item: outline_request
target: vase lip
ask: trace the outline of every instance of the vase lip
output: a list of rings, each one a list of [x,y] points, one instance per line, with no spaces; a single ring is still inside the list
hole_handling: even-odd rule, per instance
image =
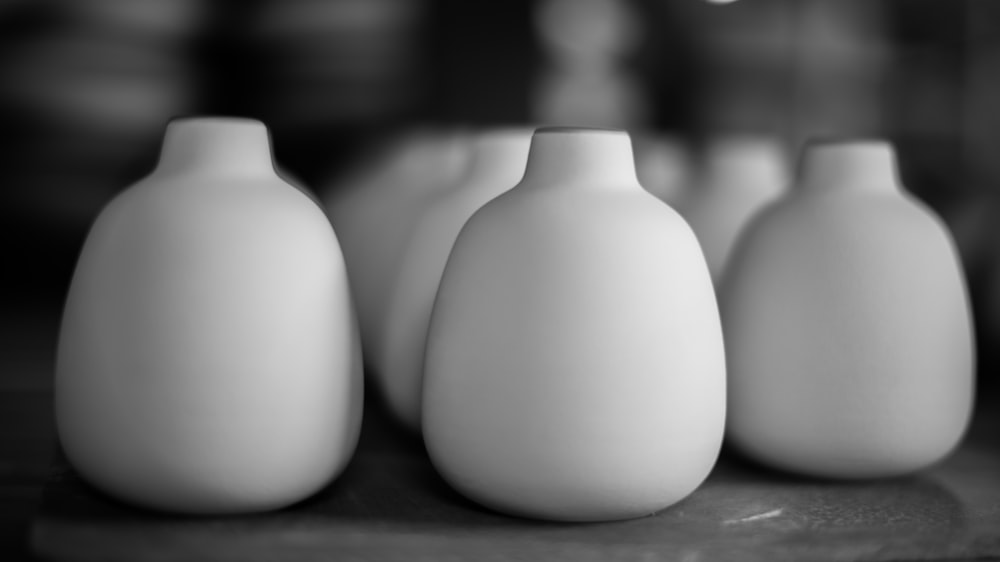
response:
[[[537,128],[531,138],[523,183],[527,185],[564,185],[641,188],[636,175],[631,138],[627,130],[585,127],[558,126]]]
[[[242,125],[267,128],[265,123],[259,119],[248,117],[232,115],[178,115],[172,117],[167,120],[168,125],[208,124],[221,125]]]
[[[157,168],[160,173],[191,171],[214,174],[253,174],[274,174],[274,162],[270,132],[266,124],[257,119],[245,117],[207,115],[176,116],[167,122]]]
[[[534,134],[571,134],[586,133],[599,134],[628,135],[627,131],[623,129],[595,127],[574,126],[560,125],[554,125],[552,126],[541,126],[534,129]]]
[[[823,137],[808,140],[802,148],[797,171],[797,180],[804,188],[826,191],[835,186],[842,188],[863,188],[867,190],[892,191],[900,189],[895,148],[889,140],[876,137]]]

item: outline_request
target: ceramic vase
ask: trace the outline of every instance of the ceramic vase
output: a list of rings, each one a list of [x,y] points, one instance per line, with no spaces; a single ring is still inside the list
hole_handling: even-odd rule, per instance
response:
[[[718,285],[723,275],[731,252],[745,226],[756,213],[779,197],[787,189],[788,175],[787,159],[776,140],[763,136],[731,135],[717,138],[709,143],[701,176],[695,188],[686,191],[675,207],[688,222],[696,234],[705,254],[714,282]]]
[[[956,446],[966,429],[973,400],[973,340],[967,292],[957,253],[943,222],[898,183],[893,147],[885,141],[815,141],[804,148],[796,184],[791,193],[759,215],[751,224],[737,250],[720,296],[727,347],[730,397],[728,431],[733,443],[749,456],[779,468],[822,477],[845,478],[889,477],[918,470],[943,458]]]
[[[385,315],[381,329],[366,345],[372,350],[373,372],[390,410],[407,428],[419,431],[424,352],[428,325],[434,299],[448,255],[463,224],[482,205],[514,186],[523,177],[532,130],[518,128],[481,130],[471,141],[468,169],[464,177],[455,187],[436,196],[423,210],[410,232],[408,243],[402,251],[402,259],[387,296]]]
[[[87,481],[115,497],[147,507],[185,513],[240,513],[276,509],[305,498],[330,482],[350,460],[359,434],[362,403],[362,375],[359,344],[345,268],[336,237],[322,210],[299,190],[279,179],[274,170],[266,127],[258,121],[231,118],[176,119],[167,126],[159,163],[152,173],[114,198],[96,219],[81,251],[66,301],[59,339],[55,385],[55,401],[58,435],[68,459]]]
[[[672,136],[648,133],[640,136],[633,136],[636,166],[636,174],[641,185],[648,191],[666,203],[672,206],[684,198],[691,186],[693,166],[689,149],[681,139]]]
[[[723,435],[725,412],[725,363],[720,321],[709,273],[693,232],[679,215],[641,187],[636,178],[629,135],[622,130],[543,128],[534,133],[525,178],[515,188],[482,207],[464,226],[449,257],[434,306],[426,350],[423,421],[424,440],[435,467],[455,489],[475,501],[506,513],[558,521],[600,521],[645,516],[679,501],[698,487],[715,463]]]
[[[434,201],[436,196],[452,189],[461,178],[467,162],[467,136],[464,132],[427,129],[416,129],[400,135],[345,176],[331,181],[321,189],[321,198],[341,243],[356,304],[367,364],[374,364],[378,337],[384,330],[389,293],[392,289],[413,231],[427,205]]]

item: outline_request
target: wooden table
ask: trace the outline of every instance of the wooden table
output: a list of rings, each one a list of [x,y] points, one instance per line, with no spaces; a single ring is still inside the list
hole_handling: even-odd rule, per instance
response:
[[[685,501],[654,516],[625,522],[579,525],[542,523],[504,516],[479,507],[454,493],[434,472],[419,441],[389,421],[377,402],[369,400],[360,448],[343,477],[315,497],[281,512],[254,516],[211,518],[179,517],[140,510],[109,499],[80,481],[56,453],[53,467],[50,379],[56,315],[49,311],[27,317],[49,319],[29,322],[22,317],[4,332],[3,386],[0,390],[0,492],[3,500],[1,560],[27,559],[24,536],[34,551],[54,560],[465,560],[884,560],[1000,558],[1000,420],[993,409],[984,407],[963,447],[945,463],[912,477],[873,482],[849,483],[821,482],[768,471],[726,453],[704,486]],[[39,497],[47,472],[49,476],[40,504]]]

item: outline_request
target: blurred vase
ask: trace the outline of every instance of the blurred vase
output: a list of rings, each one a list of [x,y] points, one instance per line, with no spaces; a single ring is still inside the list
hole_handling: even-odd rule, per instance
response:
[[[704,171],[701,180],[694,189],[687,190],[675,205],[695,232],[705,254],[714,282],[718,285],[723,275],[731,252],[745,226],[759,210],[779,197],[787,187],[788,175],[786,159],[776,140],[766,137],[733,135],[717,138],[709,144]]]
[[[83,246],[66,302],[59,341],[55,386],[57,429],[68,459],[87,481],[118,498],[152,508],[189,513],[236,513],[277,509],[307,497],[329,483],[351,458],[359,433],[362,402],[360,347],[351,305],[346,272],[335,235],[319,206],[275,175],[267,130],[261,122],[243,119],[197,118],[174,120],[167,127],[159,164],[151,174],[119,195],[101,212]]]
[[[401,252],[402,259],[386,299],[385,317],[380,332],[373,337],[371,347],[374,372],[392,413],[411,429],[418,430],[420,426],[421,386],[427,327],[441,275],[455,239],[468,218],[484,204],[514,186],[524,174],[531,134],[530,129],[493,129],[478,133],[471,141],[469,163],[465,176],[451,189],[437,194],[421,213],[417,223],[410,229],[406,247]]]
[[[465,169],[467,154],[466,134],[455,131],[418,129],[403,134],[396,138],[382,151],[361,165],[346,177],[341,177],[320,189],[320,194],[342,246],[359,316],[364,352],[371,362],[379,334],[383,332],[390,291],[399,274],[403,253],[426,206],[442,193],[455,187]]]
[[[442,278],[427,339],[423,419],[424,440],[435,467],[454,488],[475,501],[504,512],[536,518],[566,521],[613,520],[647,515],[683,499],[701,483],[715,463],[723,435],[725,411],[725,361],[719,315],[708,270],[693,233],[680,216],[641,187],[636,178],[629,135],[623,131],[545,127],[535,132],[523,182],[484,206],[467,222],[455,243]]]
[[[825,477],[860,478],[893,476],[921,469],[943,458],[959,443],[969,420],[974,390],[973,341],[966,287],[956,250],[943,221],[898,184],[892,145],[879,141],[813,142],[804,149],[795,190],[756,218],[747,229],[720,294],[727,349],[730,391],[728,432],[736,446],[750,456],[775,467]]]
[[[688,149],[680,139],[664,135],[647,134],[633,137],[636,165],[636,174],[641,185],[648,191],[669,205],[675,205],[688,191],[692,178],[691,159]]]

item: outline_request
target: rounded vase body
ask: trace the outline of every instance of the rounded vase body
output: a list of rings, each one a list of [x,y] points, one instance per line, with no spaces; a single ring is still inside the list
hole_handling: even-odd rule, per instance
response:
[[[328,484],[348,463],[359,435],[362,401],[360,347],[343,260],[335,234],[321,209],[302,192],[281,180],[273,169],[267,132],[262,123],[246,119],[192,118],[169,123],[160,160],[153,173],[121,193],[100,213],[82,249],[66,302],[59,342],[55,387],[57,427],[61,443],[72,465],[93,485],[121,499],[152,508],[189,513],[236,513],[277,509],[302,499]]]
[[[465,177],[452,188],[441,193],[424,207],[410,232],[401,256],[400,264],[385,300],[385,315],[369,346],[373,360],[372,369],[389,409],[407,428],[416,431],[420,428],[421,396],[424,355],[427,330],[435,295],[449,253],[462,226],[475,211],[488,201],[513,187],[523,177],[531,133],[529,129],[493,129],[480,132],[472,142],[469,166]]]
[[[452,486],[471,499],[498,510],[523,516],[562,521],[614,520],[651,514],[684,498],[702,482],[714,464],[721,444],[725,414],[725,365],[719,316],[708,270],[692,230],[673,210],[642,189],[636,180],[629,138],[622,130],[543,128],[535,132],[524,180],[518,186],[482,207],[464,226],[449,257],[434,306],[426,350],[423,421],[424,440],[434,465]]]
[[[728,357],[730,391],[728,434],[741,451],[767,464],[812,475],[840,478],[886,477],[916,471],[941,459],[956,446],[965,430],[972,407],[974,369],[972,331],[966,287],[955,248],[941,220],[897,184],[893,147],[881,141],[812,143],[804,149],[798,183],[793,192],[755,218],[739,245],[720,295]]]

